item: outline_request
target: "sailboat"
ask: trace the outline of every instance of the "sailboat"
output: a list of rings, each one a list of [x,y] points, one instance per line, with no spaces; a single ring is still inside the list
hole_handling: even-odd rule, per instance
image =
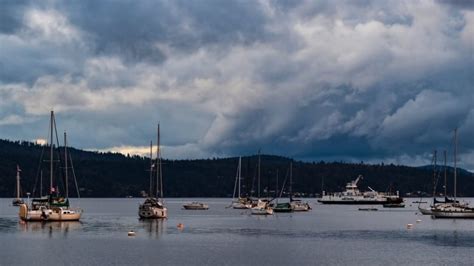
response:
[[[13,199],[12,204],[14,206],[19,206],[19,205],[24,203],[25,202],[21,199],[20,190],[20,174],[21,170],[17,164],[16,182],[16,198]]]
[[[256,204],[256,206],[252,207],[251,212],[252,215],[272,215],[273,213],[273,209],[271,208],[268,200],[262,200],[260,197],[260,172],[261,160],[260,153],[259,151],[258,160],[258,198]]]
[[[457,186],[457,127],[454,131],[454,187],[453,200],[452,202],[448,202],[437,204],[435,204],[431,211],[433,217],[438,218],[467,218],[474,219],[474,208],[470,207],[468,203],[463,203],[457,202],[456,198]]]
[[[434,204],[439,203],[454,203],[452,202],[460,203],[458,202],[460,201],[449,198],[447,192],[447,155],[445,150],[444,153],[444,187],[443,185],[444,191],[444,198],[445,199],[441,200],[434,198]]]
[[[277,200],[276,204],[273,208],[274,212],[293,212],[293,209],[290,202],[279,203],[278,200],[279,197],[280,199],[282,195],[285,187],[286,181],[287,176],[286,176],[281,190],[279,194],[279,195],[276,196]],[[277,182],[278,180],[278,174],[277,176]],[[278,189],[278,184],[277,186],[277,191]],[[288,171],[287,174],[288,176]]]
[[[157,156],[156,161],[157,162],[153,163],[152,154],[152,142],[150,145],[150,187],[148,196],[143,203],[139,205],[138,215],[142,219],[158,219],[167,218],[167,209],[164,205],[163,194],[162,165],[161,163],[160,140],[160,126],[158,123],[157,136]],[[155,168],[156,170],[156,190],[153,189],[153,174]]]
[[[432,211],[437,204],[442,203],[436,199],[436,191],[438,178],[439,174],[437,164],[437,153],[436,149],[433,153],[432,166],[433,164],[433,189],[432,193],[433,199],[433,203],[428,207],[421,207],[420,203],[418,207],[418,209],[422,215],[432,215]],[[446,187],[447,183],[446,178],[446,152],[445,154],[445,182],[444,186],[445,190],[445,196],[446,194]]]
[[[30,205],[26,204],[20,204],[19,213],[20,218],[25,221],[78,221],[81,217],[83,210],[70,208],[68,184],[68,162],[72,162],[71,158],[68,154],[67,149],[67,136],[65,131],[64,136],[64,159],[65,167],[64,165],[65,173],[65,195],[61,195],[59,192],[59,187],[56,181],[55,185],[54,166],[55,159],[54,156],[54,133],[57,132],[55,117],[54,112],[51,110],[50,123],[50,160],[49,158],[50,166],[50,183],[49,196],[33,199]]]
[[[233,198],[232,205],[231,205],[233,209],[250,209],[252,206],[251,201],[247,198],[245,196],[245,198],[241,196],[241,167],[242,163],[241,158],[240,156],[238,164],[236,177],[235,181]],[[237,196],[236,198],[236,194],[237,192]]]
[[[308,203],[298,199],[294,199],[292,193],[292,162],[290,162],[290,204],[294,212],[308,211],[312,209],[311,208]]]

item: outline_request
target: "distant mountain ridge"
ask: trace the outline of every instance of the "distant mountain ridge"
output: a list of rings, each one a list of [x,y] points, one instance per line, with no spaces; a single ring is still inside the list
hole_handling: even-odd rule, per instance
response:
[[[432,190],[432,169],[428,166],[416,167],[388,164],[371,165],[360,163],[328,162],[309,162],[293,161],[293,190],[307,196],[314,196],[324,190],[330,192],[342,191],[346,183],[354,179],[360,174],[364,176],[358,187],[363,191],[369,186],[378,191],[399,190],[402,194],[409,193],[413,195],[422,193],[430,194]],[[143,191],[148,191],[150,162],[148,158],[137,156],[128,156],[116,153],[100,153],[71,148],[70,153],[73,159],[81,196],[86,197],[123,197],[127,196],[140,197]],[[164,190],[165,197],[231,197],[233,192],[238,157],[189,160],[163,160]],[[33,142],[0,140],[0,197],[12,197],[14,193],[16,167],[17,163],[22,168],[22,191],[33,192],[34,183],[38,183],[40,157],[44,147]],[[275,195],[277,170],[279,174],[278,183],[280,190],[288,170],[290,158],[270,155],[261,155],[261,194]],[[249,194],[256,189],[257,155],[242,157],[243,193]],[[474,196],[474,175],[468,171],[459,170],[458,196]],[[46,163],[43,162],[44,185],[49,174]],[[453,186],[449,178],[448,188]],[[69,183],[71,191],[74,184]],[[57,166],[57,172],[62,170]],[[37,185],[36,192],[40,191]]]
[[[474,173],[468,170],[458,167],[457,168],[458,174],[465,175],[469,175],[474,174]],[[416,168],[425,169],[423,170],[433,171],[433,165],[422,165],[424,166],[419,166]],[[451,174],[451,176],[454,172],[454,167],[449,165],[445,168],[447,168],[447,173]],[[437,165],[438,171],[444,171],[444,165]]]

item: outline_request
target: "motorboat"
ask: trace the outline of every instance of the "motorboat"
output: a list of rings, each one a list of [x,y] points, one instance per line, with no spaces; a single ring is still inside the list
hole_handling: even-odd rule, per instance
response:
[[[292,207],[293,211],[298,212],[308,211],[311,210],[309,203],[301,201],[302,200],[296,200],[294,199],[290,201],[290,206]]]
[[[184,204],[183,207],[184,209],[189,210],[208,210],[209,208],[210,207],[206,204],[199,202],[191,202],[193,203]]]

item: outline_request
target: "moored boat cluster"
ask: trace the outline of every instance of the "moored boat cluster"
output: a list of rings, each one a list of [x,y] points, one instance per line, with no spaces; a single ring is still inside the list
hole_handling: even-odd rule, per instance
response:
[[[34,189],[33,196],[30,200],[29,193],[26,203],[20,196],[20,177],[21,169],[17,165],[16,186],[16,197],[11,204],[19,207],[19,218],[24,222],[37,221],[79,221],[84,210],[77,208],[71,208],[69,198],[69,169],[72,169],[73,177],[75,182],[74,170],[72,166],[72,159],[68,152],[67,136],[64,132],[64,144],[62,149],[59,148],[55,116],[52,110],[50,120],[49,145],[44,146],[49,148],[49,172],[49,182],[48,191],[44,196],[42,192],[43,183],[41,170],[41,176],[39,197],[35,197]],[[278,187],[278,172],[277,170],[275,195],[270,197],[267,190],[266,198],[260,195],[260,178],[261,160],[259,151],[257,170],[257,191],[252,190],[242,194],[242,159],[239,157],[235,181],[233,199],[229,208],[244,210],[249,210],[251,215],[270,215],[281,212],[306,212],[312,209],[308,202],[295,198],[292,190],[293,180],[293,165],[290,161],[282,187]],[[356,179],[346,184],[345,191],[333,193],[323,193],[318,202],[324,204],[383,205],[384,208],[404,208],[405,204],[398,191],[394,193],[388,192],[378,192],[368,186],[369,191],[360,191],[357,184],[364,178],[360,174]],[[145,199],[138,207],[138,215],[140,219],[163,219],[168,217],[168,211],[165,205],[163,191],[163,178],[160,145],[160,127],[158,123],[156,158],[153,160],[153,143],[150,143],[150,187]],[[454,199],[447,197],[445,189],[445,197],[444,201],[437,200],[433,192],[433,204],[428,208],[419,207],[419,211],[425,215],[430,215],[436,218],[474,218],[474,208],[470,207],[468,203],[460,203],[456,198],[456,167],[457,135],[455,130],[454,175]],[[183,205],[183,210],[209,210],[209,204],[195,201]],[[283,195],[288,180],[288,200],[283,202]],[[370,207],[371,208],[359,208],[360,211],[374,211],[378,209]],[[59,180],[63,180],[64,191],[59,191]],[[61,174],[55,173],[55,168],[62,168]],[[56,162],[62,163],[60,167],[55,167]],[[436,166],[436,152],[433,160]],[[76,187],[77,197],[79,197],[79,191]],[[446,188],[446,169],[445,171],[445,188]],[[56,149],[54,142],[56,133]],[[435,177],[438,175],[435,167]],[[40,161],[45,161],[42,157]]]

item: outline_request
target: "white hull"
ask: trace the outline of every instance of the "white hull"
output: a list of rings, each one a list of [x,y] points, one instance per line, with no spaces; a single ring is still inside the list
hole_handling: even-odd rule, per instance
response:
[[[398,192],[395,194],[378,192],[374,190],[369,187],[370,191],[361,192],[357,186],[358,181],[363,177],[360,174],[357,179],[346,184],[346,191],[329,194],[327,195],[323,190],[323,197],[317,201],[324,204],[342,204],[365,205],[374,205],[390,203],[402,203],[403,199],[399,197]]]
[[[309,211],[310,209],[310,207],[308,203],[296,202],[291,202],[290,204],[293,210],[293,211],[298,212],[298,211],[300,212]]]
[[[140,208],[138,213],[140,218],[145,219],[160,219],[167,218],[167,208],[152,207],[148,207],[146,208]]]
[[[82,210],[76,210],[65,208],[48,208],[44,207],[37,210],[29,210],[26,204],[22,204],[20,207],[19,217],[24,221],[40,221],[44,222],[49,221],[79,221],[82,214]]]
[[[183,205],[183,208],[187,210],[208,210],[209,208],[210,207],[206,204],[200,203],[190,203],[192,204],[187,204]]]
[[[387,203],[387,199],[384,197],[376,196],[372,197],[356,196],[337,196],[330,195],[328,196],[323,196],[318,202],[325,204],[355,204],[353,205],[361,204],[359,205],[366,204],[383,204]]]
[[[474,208],[470,208],[467,204],[451,203],[443,203],[445,204],[436,205],[432,210],[432,215],[436,218],[456,218],[473,219],[474,217]]]
[[[439,211],[433,211],[432,214],[435,218],[449,218],[468,219],[474,219],[474,211],[468,212],[457,212]]]

